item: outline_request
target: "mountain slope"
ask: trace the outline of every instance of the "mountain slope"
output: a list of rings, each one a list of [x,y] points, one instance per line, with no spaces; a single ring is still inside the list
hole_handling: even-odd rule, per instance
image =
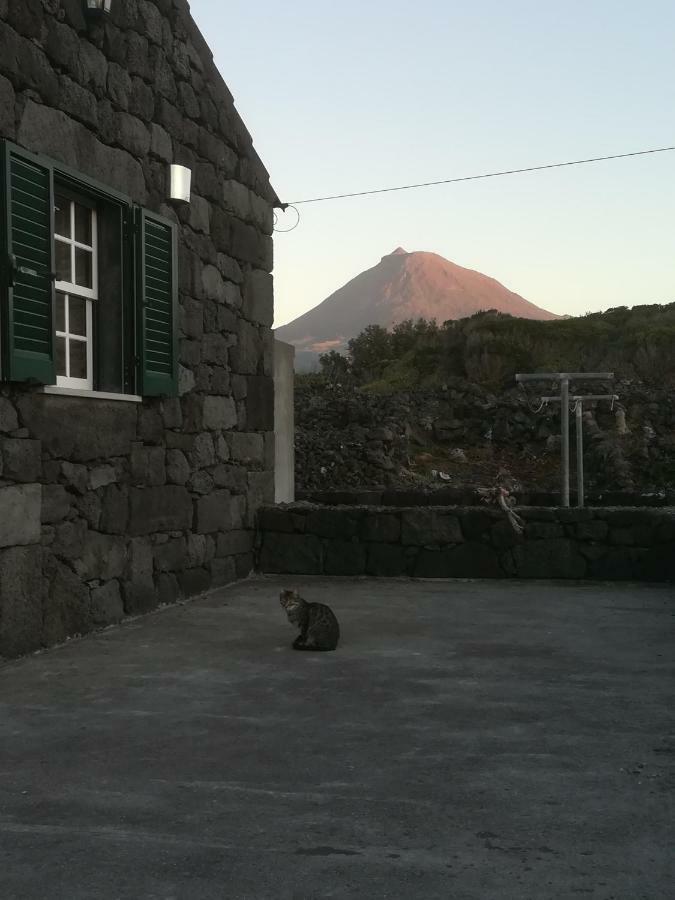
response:
[[[276,331],[276,337],[295,345],[298,350],[317,353],[344,348],[348,340],[361,332],[367,325],[376,324],[389,328],[407,319],[435,319],[439,324],[447,320],[464,318],[482,310],[493,309],[522,318],[548,320],[560,317],[538,307],[506,288],[496,280],[475,271],[461,267],[434,253],[411,252],[398,248],[375,266],[357,276],[316,307]]]

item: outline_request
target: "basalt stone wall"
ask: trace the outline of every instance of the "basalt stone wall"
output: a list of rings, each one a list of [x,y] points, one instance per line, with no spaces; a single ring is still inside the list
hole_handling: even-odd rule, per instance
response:
[[[0,0],[0,137],[53,158],[130,196],[132,200],[179,223],[180,397],[168,400],[146,399],[142,404],[50,395],[19,384],[0,384],[0,657],[11,657],[245,576],[253,566],[254,520],[259,505],[273,501],[273,386],[272,207],[277,200],[244,126],[184,0],[113,0],[113,12],[102,25],[84,21],[82,0]],[[177,213],[166,205],[168,163],[186,164],[193,172],[193,201]]]
[[[675,581],[675,509],[624,509],[612,508],[580,509],[518,508],[526,526],[522,535],[516,534],[499,509],[460,507],[397,508],[387,507],[330,507],[302,503],[262,509],[259,513],[258,566],[263,573],[289,574],[491,578],[543,578]]]

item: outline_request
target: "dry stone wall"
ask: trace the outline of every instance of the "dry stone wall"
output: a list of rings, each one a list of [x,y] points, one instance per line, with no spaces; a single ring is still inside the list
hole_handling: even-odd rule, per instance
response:
[[[259,505],[273,501],[272,208],[277,199],[229,93],[183,0],[115,0],[103,25],[85,21],[81,0],[0,0],[0,137],[53,158],[177,222],[180,319],[180,397],[144,400],[142,404],[50,395],[25,385],[0,383],[0,657],[11,657],[245,576],[253,568],[253,523]],[[187,165],[193,172],[192,203],[178,210],[166,205],[168,163]]]
[[[292,505],[264,508],[259,512],[258,561],[262,573],[324,575],[410,576],[424,578],[540,578],[675,581],[675,509],[581,509],[519,508],[518,513],[526,521],[523,535],[516,534],[499,510],[479,507],[435,507],[415,508],[324,506],[300,503]]]

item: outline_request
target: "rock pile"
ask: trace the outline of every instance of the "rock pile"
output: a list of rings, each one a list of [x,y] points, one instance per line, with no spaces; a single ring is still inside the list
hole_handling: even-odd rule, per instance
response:
[[[296,387],[296,484],[300,491],[335,490],[354,488],[490,483],[504,467],[527,489],[556,490],[559,476],[560,424],[559,403],[544,407],[515,387],[499,394],[456,377],[441,390],[412,393],[372,394],[347,385],[329,383],[317,378],[299,378]],[[613,408],[609,402],[588,403],[584,411],[585,474],[587,487],[601,490],[656,491],[675,486],[675,400],[667,391],[624,380],[614,387],[621,400]]]

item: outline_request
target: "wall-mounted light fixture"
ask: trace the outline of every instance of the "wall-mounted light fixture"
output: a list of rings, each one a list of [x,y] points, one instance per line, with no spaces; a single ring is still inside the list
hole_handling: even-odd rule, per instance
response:
[[[175,164],[171,164],[170,169],[170,175],[169,198],[173,201],[178,202],[189,203],[191,194],[191,170],[183,166]]]
[[[112,0],[83,0],[85,13],[89,18],[98,19],[110,14],[112,5]]]

